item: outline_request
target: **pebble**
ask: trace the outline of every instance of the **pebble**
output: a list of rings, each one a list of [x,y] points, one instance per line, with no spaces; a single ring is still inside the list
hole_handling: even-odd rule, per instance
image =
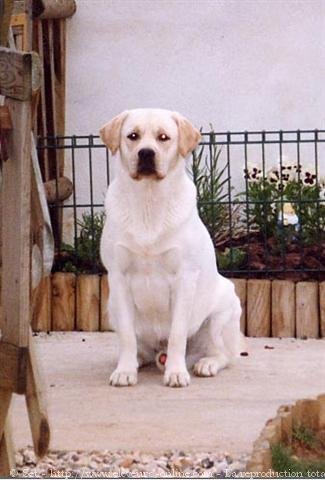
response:
[[[18,473],[16,478],[22,477],[22,469],[25,476],[36,471],[62,470],[70,474],[75,478],[85,477],[85,471],[90,477],[92,472],[105,472],[105,478],[116,478],[116,474],[124,478],[136,478],[140,472],[143,478],[171,476],[174,472],[177,476],[219,478],[223,476],[245,471],[245,466],[249,455],[242,455],[234,457],[227,452],[186,452],[182,450],[165,451],[161,456],[139,451],[130,452],[118,451],[110,452],[106,450],[100,451],[50,451],[48,455],[37,461],[32,446],[18,451],[16,455],[16,460]]]
[[[209,469],[213,467],[214,466],[214,462],[208,458],[204,458],[201,462],[202,467],[206,469]]]

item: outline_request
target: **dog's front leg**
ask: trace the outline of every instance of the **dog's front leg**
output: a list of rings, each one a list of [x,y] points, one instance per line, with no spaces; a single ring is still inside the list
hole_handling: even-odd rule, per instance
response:
[[[189,385],[190,381],[190,376],[187,370],[185,357],[189,324],[192,313],[192,308],[196,287],[198,272],[186,271],[178,275],[176,284],[174,297],[172,300],[172,323],[168,343],[166,367],[164,377],[164,384],[173,387],[184,387]]]
[[[137,371],[138,367],[137,354],[137,343],[134,322],[134,307],[127,283],[124,274],[110,274],[110,281],[111,289],[110,294],[114,300],[114,315],[116,315],[118,328],[119,342],[119,358],[117,367],[110,377],[110,384],[116,386],[128,386],[137,384]]]

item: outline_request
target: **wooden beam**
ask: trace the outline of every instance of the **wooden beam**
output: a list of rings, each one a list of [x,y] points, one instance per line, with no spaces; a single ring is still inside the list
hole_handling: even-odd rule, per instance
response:
[[[12,50],[4,47],[0,47],[0,94],[10,98],[22,101],[29,100],[35,92],[37,92],[40,87],[41,79],[41,64],[38,56],[36,52],[29,53]]]
[[[31,429],[34,447],[36,455],[40,457],[44,456],[48,450],[50,438],[50,430],[46,405],[44,384],[42,376],[38,367],[37,361],[34,349],[34,344],[31,331],[30,332],[29,353],[27,375],[26,402]]]
[[[11,16],[13,8],[14,2],[13,0],[1,0],[0,3],[0,45],[2,45],[6,46],[8,42],[8,35],[10,23]]]
[[[76,4],[75,0],[40,0],[43,5],[43,11],[39,18],[44,19],[53,19],[66,18],[71,16],[75,13],[76,9]]]
[[[83,274],[77,276],[77,300],[76,323],[77,330],[86,331],[99,331],[99,315],[100,311],[99,306],[99,275]]]
[[[58,272],[53,274],[52,279],[52,329],[55,331],[73,331],[75,327],[76,285],[76,276],[72,273],[66,273]]]
[[[0,388],[0,440],[2,437],[5,429],[6,421],[12,396],[12,392],[9,390]]]
[[[10,423],[7,417],[4,433],[0,441],[0,476],[4,476],[9,478],[11,471],[15,469],[15,459],[13,443]]]
[[[100,276],[100,330],[103,331],[111,331],[112,329],[109,316],[108,307],[109,289],[108,276],[107,274]]]
[[[319,319],[318,296],[318,282],[298,282],[296,285],[296,334],[297,338],[319,338]]]
[[[295,302],[295,285],[293,281],[279,280],[274,280],[272,283],[272,337],[295,337],[295,311],[296,307]]]
[[[21,348],[2,341],[0,343],[0,388],[23,394],[25,390],[25,378],[27,362],[27,348]]]
[[[51,328],[51,280],[49,276],[45,276],[47,277],[43,277],[38,286],[33,293],[33,302],[32,323],[32,327],[34,331],[49,331]]]
[[[30,102],[18,102],[8,99],[7,104],[10,110],[13,128],[8,135],[8,151],[9,159],[2,165],[2,241],[3,245],[2,274],[6,280],[2,286],[2,302],[3,313],[0,323],[0,328],[2,332],[2,341],[21,347],[28,347],[28,330],[30,319],[30,253],[31,181],[31,136],[30,132],[31,120]]]
[[[249,279],[247,283],[247,335],[254,337],[269,337],[271,330],[271,280],[253,280]]]

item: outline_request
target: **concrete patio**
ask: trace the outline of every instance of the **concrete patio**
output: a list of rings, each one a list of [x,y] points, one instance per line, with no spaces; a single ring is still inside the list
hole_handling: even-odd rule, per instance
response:
[[[115,365],[117,354],[117,339],[115,333],[98,333],[71,332],[44,334],[35,337],[39,356],[47,387],[48,404],[52,433],[51,448],[64,450],[105,449],[112,451],[119,449],[149,452],[161,452],[172,449],[228,452],[233,455],[248,453],[267,419],[273,416],[281,404],[293,402],[299,398],[312,397],[325,392],[325,340],[272,339],[268,338],[247,339],[247,356],[240,357],[236,366],[221,372],[214,378],[192,378],[192,384],[186,389],[173,389],[162,386],[162,374],[154,367],[140,370],[138,386],[128,388],[108,387],[108,377]],[[15,396],[12,417],[16,447],[23,447],[31,443],[24,398]]]

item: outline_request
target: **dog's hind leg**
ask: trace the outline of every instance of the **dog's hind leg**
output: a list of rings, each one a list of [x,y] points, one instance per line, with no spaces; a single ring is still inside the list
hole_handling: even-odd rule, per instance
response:
[[[193,370],[195,375],[200,376],[215,376],[220,370],[225,368],[232,363],[239,353],[240,345],[240,320],[241,308],[237,297],[233,306],[226,311],[213,314],[209,317],[197,334],[196,343],[196,348],[201,349],[203,355],[194,365]]]

